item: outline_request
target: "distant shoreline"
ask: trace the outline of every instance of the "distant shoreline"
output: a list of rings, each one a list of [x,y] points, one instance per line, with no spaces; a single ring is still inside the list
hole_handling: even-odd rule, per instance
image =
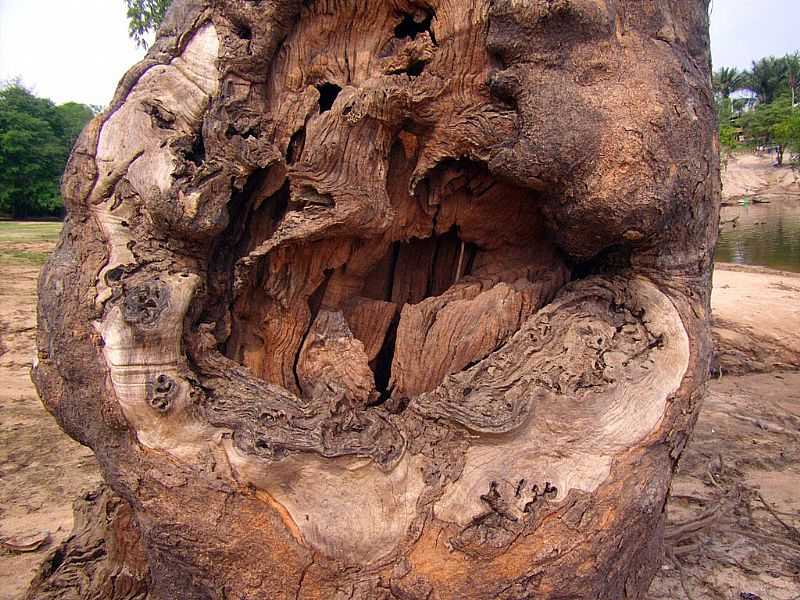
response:
[[[715,262],[714,265],[715,270],[741,272],[761,274],[795,278],[800,278],[800,273],[775,269],[767,267],[755,265],[747,265],[724,262]]]

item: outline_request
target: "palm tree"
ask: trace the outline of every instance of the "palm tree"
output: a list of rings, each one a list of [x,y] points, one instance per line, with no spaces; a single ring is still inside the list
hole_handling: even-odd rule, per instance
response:
[[[747,85],[747,78],[746,73],[740,71],[734,67],[723,67],[714,72],[713,77],[713,88],[715,93],[726,99],[733,93],[739,90],[744,89]]]
[[[791,55],[787,55],[784,59],[786,64],[788,84],[790,89],[791,95],[792,107],[796,106],[797,95],[800,90],[800,52],[797,52]]]
[[[786,58],[766,57],[752,63],[752,69],[747,75],[747,82],[746,87],[756,94],[760,102],[765,103],[771,103],[775,98],[783,85],[787,79],[787,62]]]

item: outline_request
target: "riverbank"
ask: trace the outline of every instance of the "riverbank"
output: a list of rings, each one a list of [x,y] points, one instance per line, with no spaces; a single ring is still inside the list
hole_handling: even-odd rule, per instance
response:
[[[723,206],[736,204],[741,199],[745,197],[766,199],[792,197],[800,195],[800,173],[787,163],[779,167],[774,165],[774,156],[766,154],[758,154],[747,152],[739,152],[723,156],[722,163],[722,182]]]
[[[717,261],[722,262],[763,266],[775,269],[800,272],[800,172],[788,166],[776,167],[772,165],[772,158],[766,155],[736,154],[728,157],[725,161],[727,165],[722,174],[724,202],[721,213],[720,237],[715,255]]]

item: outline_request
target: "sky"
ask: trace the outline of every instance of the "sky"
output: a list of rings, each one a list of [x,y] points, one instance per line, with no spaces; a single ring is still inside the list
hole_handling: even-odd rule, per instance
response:
[[[711,37],[714,68],[724,67],[750,68],[752,61],[767,56],[780,56],[800,50],[800,0],[711,0]]]
[[[73,101],[104,106],[110,102],[117,84],[127,69],[141,59],[145,53],[128,37],[125,0],[0,0],[0,81],[19,77],[26,86],[40,96],[49,98],[58,104],[68,101]]]
[[[128,38],[124,0],[0,0],[0,82],[18,77],[39,96],[48,97],[57,103],[73,101],[104,106],[110,101],[117,83],[126,70],[143,56],[144,51]],[[771,55],[777,56],[800,50],[800,0],[712,0],[711,30],[712,36],[712,50],[715,68],[722,66],[749,67],[752,60]]]

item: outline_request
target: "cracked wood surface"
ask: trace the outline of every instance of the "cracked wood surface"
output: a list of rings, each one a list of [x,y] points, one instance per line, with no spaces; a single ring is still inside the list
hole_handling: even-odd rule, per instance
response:
[[[46,404],[69,434],[94,448],[110,484],[131,507],[147,560],[149,594],[154,598],[539,598],[641,598],[661,552],[664,501],[672,469],[692,428],[708,371],[710,262],[718,215],[719,182],[708,71],[707,8],[704,1],[639,3],[625,0],[481,1],[270,0],[266,2],[177,0],[148,56],[123,79],[111,108],[88,126],[72,155],[63,186],[69,212],[62,241],[40,279],[39,359],[33,377]]]

